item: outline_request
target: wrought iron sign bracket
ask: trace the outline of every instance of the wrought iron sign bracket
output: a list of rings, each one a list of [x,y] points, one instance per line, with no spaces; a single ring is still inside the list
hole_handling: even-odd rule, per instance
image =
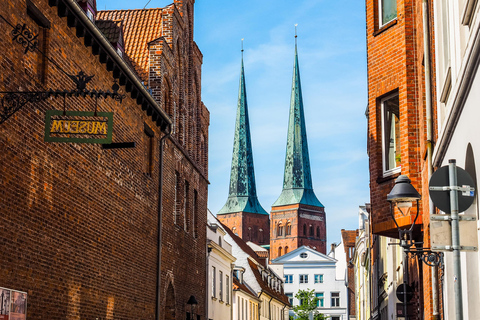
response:
[[[94,76],[88,76],[82,71],[75,76],[69,76],[76,84],[76,89],[70,90],[59,90],[37,91],[16,91],[0,92],[0,125],[14,114],[25,106],[29,102],[34,103],[46,100],[50,97],[62,97],[65,99],[68,97],[89,97],[97,99],[100,98],[111,98],[120,102],[125,98],[125,95],[118,93],[119,85],[115,82],[112,87],[112,93],[110,90],[104,91],[90,90],[86,90],[86,85]],[[97,107],[95,104],[95,113]]]
[[[420,249],[414,249],[406,250],[406,253],[412,255],[416,256],[418,259],[427,265],[432,267],[435,266],[439,266],[443,264],[443,253],[439,252],[434,252],[428,249],[418,248]]]

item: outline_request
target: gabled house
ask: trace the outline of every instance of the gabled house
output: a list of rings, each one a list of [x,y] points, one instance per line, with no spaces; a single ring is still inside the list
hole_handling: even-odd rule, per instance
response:
[[[315,290],[315,295],[319,300],[317,306],[317,311],[328,316],[333,320],[343,320],[348,319],[347,308],[347,297],[345,252],[342,243],[332,249],[330,255],[326,255],[306,246],[302,246],[272,261],[272,265],[283,265],[285,284],[284,290],[292,305],[298,305],[301,303],[295,297],[299,290]],[[293,310],[289,314],[294,316]]]
[[[236,269],[241,271],[235,272],[234,276],[241,283],[246,283],[253,293],[258,297],[259,302],[257,310],[254,303],[248,304],[237,299],[233,301],[234,315],[244,314],[248,316],[245,319],[260,320],[275,320],[288,319],[288,311],[290,306],[288,298],[284,293],[284,284],[282,278],[271,269],[267,264],[265,259],[261,259],[253,249],[243,240],[232,232],[229,228],[222,224],[222,226],[227,232],[225,239],[232,244],[232,253],[236,260]],[[234,320],[243,319],[234,317]]]

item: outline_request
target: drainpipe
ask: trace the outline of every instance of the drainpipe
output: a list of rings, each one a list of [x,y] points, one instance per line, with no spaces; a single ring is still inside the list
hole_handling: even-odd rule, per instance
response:
[[[271,302],[273,299],[273,297],[271,297],[271,299],[269,301],[269,319],[272,320],[271,311]]]
[[[159,184],[158,207],[158,233],[157,246],[158,250],[157,257],[158,255],[157,268],[157,288],[156,292],[157,296],[156,303],[156,315],[155,319],[160,320],[161,292],[161,254],[162,248],[161,244],[162,232],[162,208],[163,176],[163,155],[164,151],[163,148],[164,140],[170,136],[171,131],[171,127],[169,124],[167,132],[160,140],[159,152]]]
[[[285,319],[285,312],[284,312],[286,307],[288,306],[286,304],[282,309],[282,315],[283,315],[282,319]]]
[[[427,138],[427,155],[428,177],[429,182],[433,172],[432,158],[433,148],[433,129],[432,112],[431,89],[430,47],[429,28],[429,4],[428,0],[423,0],[423,31],[424,53],[425,75],[426,114]],[[433,302],[432,315],[434,320],[439,319],[439,304],[438,281],[438,271],[437,266],[433,266],[431,271],[432,291],[432,304]],[[434,207],[433,202],[429,200],[429,215],[434,214]]]

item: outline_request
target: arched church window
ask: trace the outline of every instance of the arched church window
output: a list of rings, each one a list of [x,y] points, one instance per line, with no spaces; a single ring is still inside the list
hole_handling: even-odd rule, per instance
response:
[[[286,228],[286,233],[287,237],[289,235],[291,235],[291,223],[287,223]]]
[[[278,255],[279,257],[282,256],[283,252],[282,254],[282,247],[279,247],[278,250]]]
[[[311,224],[309,227],[309,234],[310,236],[314,236],[314,228]]]
[[[289,247],[287,246],[285,246],[285,254],[289,253],[288,252]]]
[[[306,236],[307,234],[307,227],[305,223],[303,226],[303,235]]]
[[[284,227],[282,223],[279,223],[277,227],[277,236],[279,237],[284,235]]]
[[[317,237],[320,238],[320,227],[317,227],[317,231],[316,234],[317,232]]]

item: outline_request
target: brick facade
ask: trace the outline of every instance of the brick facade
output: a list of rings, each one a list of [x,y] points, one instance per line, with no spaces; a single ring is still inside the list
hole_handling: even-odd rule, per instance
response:
[[[294,250],[304,245],[320,252],[326,255],[326,227],[325,212],[323,207],[317,207],[298,204],[295,205],[272,207],[271,216],[270,233],[271,237],[270,244],[270,259],[272,260],[284,254]]]
[[[414,235],[415,241],[423,241],[425,247],[429,247],[428,226],[429,222],[427,142],[425,96],[425,82],[422,1],[397,1],[397,17],[383,27],[379,28],[379,1],[366,1],[368,74],[369,103],[368,110],[368,146],[370,177],[371,233],[398,239],[398,231],[390,215],[390,205],[385,198],[393,187],[395,180],[400,174],[407,175],[422,196],[420,203],[420,213]],[[383,98],[398,92],[399,112],[400,170],[391,174],[385,174],[382,151],[382,118],[381,103]],[[414,319],[430,319],[432,310],[431,289],[431,269],[411,257],[409,261],[409,274],[410,282],[414,287],[415,294],[412,307],[415,311]],[[410,216],[403,217],[397,209],[394,216],[401,227],[410,227],[417,211],[413,207]],[[434,66],[434,37],[430,31],[430,47],[431,66]],[[433,17],[429,15],[429,29],[433,31]],[[435,74],[432,70],[432,91],[434,96]],[[379,252],[372,251],[372,267]],[[429,1],[430,13],[434,2]],[[432,123],[436,123],[434,111]],[[431,97],[434,104],[435,97]],[[436,109],[433,104],[432,110]]]
[[[270,241],[270,233],[269,235],[270,226],[269,215],[244,212],[237,212],[239,213],[221,214],[217,215],[217,219],[229,228],[233,233],[237,235],[245,241],[250,241],[259,245],[268,245]]]
[[[358,235],[358,230],[349,230],[341,229],[342,241],[344,246],[346,257],[347,275],[347,290],[348,308],[348,312],[349,316],[356,316],[355,289],[355,272],[353,263],[355,247],[356,243],[356,239]]]
[[[155,319],[157,292],[160,292],[160,319],[179,319],[185,317],[187,299],[193,294],[198,302],[198,314],[205,320],[205,291],[208,136],[209,113],[201,101],[200,86],[202,55],[193,41],[193,1],[176,1],[178,8],[189,10],[187,15],[173,7],[163,13],[171,26],[171,35],[185,45],[177,52],[168,41],[157,40],[149,49],[162,47],[153,59],[159,63],[150,69],[155,100],[168,112],[169,103],[179,107],[176,115],[169,114],[175,121],[173,134],[160,145],[160,139],[164,137],[158,114],[134,86],[135,80],[120,72],[112,55],[103,47],[98,47],[94,34],[82,34],[77,24],[69,25],[73,21],[79,21],[70,0],[30,0],[51,24],[49,29],[40,27],[27,13],[27,1],[6,0],[0,3],[0,13],[13,24],[25,24],[41,37],[41,47],[48,57],[70,75],[82,71],[94,77],[86,89],[108,90],[117,79],[126,97],[121,104],[111,99],[98,99],[98,111],[114,112],[113,142],[136,142],[134,149],[102,149],[99,144],[49,143],[43,141],[45,110],[63,110],[63,98],[52,98],[36,103],[29,103],[0,126],[0,183],[2,196],[0,200],[0,250],[2,257],[0,268],[0,286],[28,292],[28,319]],[[0,46],[2,53],[0,68],[0,91],[71,90],[75,84],[52,63],[37,52],[24,53],[24,48],[10,38],[11,27],[0,19]],[[68,110],[93,111],[95,100],[89,97],[68,97],[65,102]],[[158,237],[161,230],[161,288],[157,288]],[[180,115],[188,129],[181,136],[178,129]],[[163,78],[170,83],[172,95],[165,94],[166,85]],[[163,158],[163,182],[160,186],[161,151]],[[150,156],[152,161],[150,169],[146,162]],[[154,137],[145,134],[147,127]],[[93,46],[87,44],[94,37]]]

